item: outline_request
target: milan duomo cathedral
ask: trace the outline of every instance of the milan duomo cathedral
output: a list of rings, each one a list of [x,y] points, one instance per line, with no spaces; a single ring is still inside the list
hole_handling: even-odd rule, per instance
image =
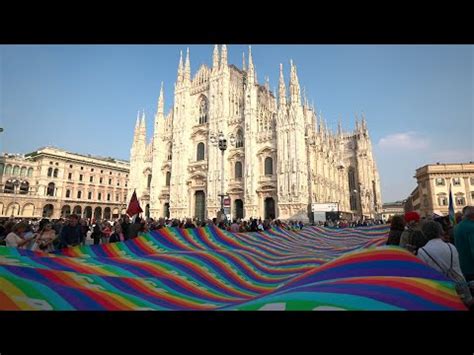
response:
[[[277,218],[283,220],[312,220],[311,207],[313,203],[338,203],[339,210],[345,218],[373,218],[382,210],[379,176],[373,154],[365,117],[359,122],[357,116],[354,132],[344,132],[339,121],[337,132],[332,132],[321,115],[316,113],[301,93],[296,65],[290,60],[290,80],[287,88],[281,63],[278,91],[277,95],[269,90],[268,79],[264,85],[259,85],[250,47],[247,66],[244,54],[242,69],[228,63],[227,46],[214,46],[212,68],[203,64],[192,77],[189,48],[184,63],[180,55],[172,109],[165,114],[163,84],[160,91],[151,142],[147,143],[144,113],[137,118],[130,160],[129,197],[135,189],[142,206],[151,218],[167,217],[176,218],[195,217],[201,220],[214,218],[220,209],[220,194],[226,194],[226,204],[230,204],[230,215],[234,218]],[[223,175],[221,152],[211,137],[222,132],[227,139],[227,148],[224,152]],[[224,174],[224,184],[220,184]]]

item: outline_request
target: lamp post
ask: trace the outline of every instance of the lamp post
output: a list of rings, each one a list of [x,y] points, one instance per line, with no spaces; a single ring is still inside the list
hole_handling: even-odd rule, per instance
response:
[[[359,204],[360,210],[360,215],[361,221],[362,223],[363,217],[362,200],[360,188],[361,186],[360,182],[359,184],[359,190],[355,190],[354,188],[353,192],[358,195]]]
[[[220,207],[221,216],[224,215],[224,220],[227,218],[224,212],[224,199],[225,195],[224,190],[224,153],[227,148],[227,139],[222,131],[218,131],[220,132],[217,134],[213,132],[210,133],[210,141],[212,145],[217,145],[221,153],[221,192],[218,196],[220,197],[220,201],[221,209]],[[232,146],[235,142],[235,138],[233,134],[229,134],[229,141]]]
[[[363,210],[362,202],[362,198],[363,194],[365,194],[364,190],[362,189],[362,185],[359,181],[358,185],[359,187],[358,193],[359,199],[360,210],[361,216],[361,223],[364,219]]]

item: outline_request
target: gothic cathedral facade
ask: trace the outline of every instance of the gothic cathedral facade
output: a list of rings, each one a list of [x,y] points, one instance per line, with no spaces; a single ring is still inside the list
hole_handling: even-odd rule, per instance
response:
[[[354,132],[343,132],[340,121],[336,132],[331,132],[321,115],[316,113],[301,94],[296,65],[290,62],[289,91],[286,86],[281,63],[278,93],[272,93],[267,82],[263,85],[259,85],[250,47],[247,66],[244,55],[241,69],[227,62],[227,47],[215,45],[211,69],[203,64],[193,77],[191,73],[189,48],[184,62],[181,54],[179,62],[172,109],[165,115],[163,84],[161,88],[151,142],[147,142],[144,113],[137,118],[130,160],[129,195],[135,190],[142,206],[151,218],[169,217],[174,218],[195,217],[202,220],[215,217],[220,209],[220,193],[226,194],[230,200],[231,214],[234,218],[260,217],[287,220],[295,219],[308,221],[311,217],[311,203],[338,202],[339,210],[347,216],[373,218],[380,212],[382,206],[379,176],[373,154],[365,117],[359,122],[357,118]],[[221,152],[211,138],[221,132],[228,140],[228,146],[224,153],[223,166],[224,183],[221,185],[222,171]]]

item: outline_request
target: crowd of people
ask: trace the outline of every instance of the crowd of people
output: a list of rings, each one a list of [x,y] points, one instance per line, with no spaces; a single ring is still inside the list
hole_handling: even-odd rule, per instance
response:
[[[97,245],[123,241],[135,238],[141,233],[166,227],[191,228],[203,227],[209,225],[214,225],[222,229],[234,232],[258,232],[268,230],[274,227],[278,227],[290,230],[302,230],[305,224],[301,221],[294,221],[284,222],[277,220],[250,218],[249,220],[217,221],[217,218],[201,221],[195,218],[175,219],[168,219],[162,218],[155,220],[151,218],[145,219],[138,217],[131,220],[126,214],[114,221],[104,220],[88,220],[72,214],[65,218],[54,220],[44,219],[17,220],[13,218],[0,222],[0,245],[24,249],[45,251],[50,252],[72,246],[91,244]]]
[[[0,245],[25,249],[49,252],[73,246],[92,244],[96,245],[118,242],[136,238],[140,233],[167,227],[194,228],[212,225],[234,233],[251,232],[262,232],[276,227],[289,230],[302,230],[305,225],[302,221],[291,220],[287,222],[275,220],[256,218],[219,221],[215,218],[202,221],[195,218],[175,219],[161,218],[156,220],[137,217],[131,220],[126,214],[114,221],[104,220],[87,220],[73,214],[64,219],[52,220],[44,218],[40,220],[22,220],[8,219],[0,224]],[[403,216],[393,216],[390,222],[390,229],[387,245],[396,245],[407,250],[415,255],[421,260],[454,281],[461,299],[472,309],[474,304],[471,287],[474,283],[474,206],[466,206],[461,214],[456,214],[456,226],[450,223],[449,217],[423,218],[416,212],[408,212]],[[315,225],[336,228],[343,228],[375,225],[384,223],[377,220],[351,221],[343,220],[311,223]]]
[[[24,249],[45,251],[50,252],[68,247],[80,245],[91,244],[95,245],[121,241],[136,238],[139,233],[147,230],[145,222],[138,218],[132,223],[129,217],[125,215],[115,221],[101,220],[89,220],[83,219],[74,214],[70,214],[66,219],[52,220],[44,218],[40,220],[21,220],[9,219],[0,224],[0,245]]]
[[[472,293],[474,285],[474,206],[466,206],[461,214],[456,215],[456,225],[451,224],[448,216],[444,217],[426,218],[421,219],[417,212],[408,212],[403,216],[392,216],[387,245],[397,245],[412,253],[425,263],[442,273],[455,282],[457,292],[466,305],[472,309],[474,304]]]

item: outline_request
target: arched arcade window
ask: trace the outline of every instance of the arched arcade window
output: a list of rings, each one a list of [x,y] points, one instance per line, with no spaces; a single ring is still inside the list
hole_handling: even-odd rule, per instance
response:
[[[47,189],[47,196],[54,196],[55,192],[55,184],[53,183],[49,183]]]
[[[4,186],[4,191],[2,192],[7,193],[14,193],[14,185],[12,180],[8,180],[8,182],[7,180]]]
[[[29,190],[29,183],[28,181],[24,181],[22,182],[21,183],[19,189],[19,193],[22,194],[28,194]]]

